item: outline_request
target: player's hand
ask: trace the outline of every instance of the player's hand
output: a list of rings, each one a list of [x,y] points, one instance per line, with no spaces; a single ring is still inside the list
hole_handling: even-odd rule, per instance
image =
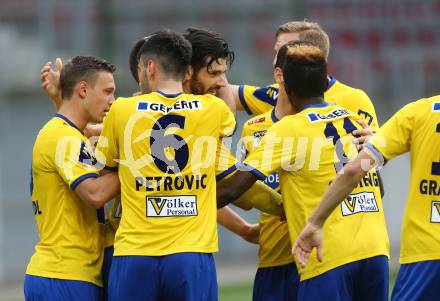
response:
[[[353,131],[352,133],[355,137],[354,141],[353,141],[356,146],[358,150],[361,150],[365,144],[374,133],[369,127],[367,123],[362,119],[357,120],[357,121],[362,127],[362,129],[358,129]]]
[[[260,227],[259,224],[248,224],[246,227],[245,231],[243,233],[242,238],[247,241],[254,244],[258,244],[259,242]]]
[[[56,66],[54,71],[52,68],[52,62],[46,63],[40,71],[41,86],[46,93],[53,99],[57,99],[60,95],[60,90],[59,86],[60,80],[60,74],[62,67],[62,62],[60,58],[57,58],[55,62]]]
[[[317,258],[320,263],[323,259],[322,254],[322,228],[308,222],[302,231],[297,238],[292,248],[292,252],[296,257],[300,265],[304,268],[306,265],[312,251],[316,246],[317,250]]]

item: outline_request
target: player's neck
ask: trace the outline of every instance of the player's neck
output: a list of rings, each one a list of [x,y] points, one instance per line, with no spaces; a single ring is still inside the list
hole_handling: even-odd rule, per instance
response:
[[[293,108],[291,103],[288,101],[287,97],[284,97],[280,95],[278,98],[276,105],[274,109],[275,111],[275,115],[279,120],[288,115],[290,115],[295,114],[294,108]]]
[[[295,112],[299,112],[303,110],[312,105],[319,104],[321,104],[325,102],[323,98],[321,97],[314,97],[310,98],[300,98],[294,101],[293,100],[293,105]]]
[[[87,117],[86,116],[85,112],[75,104],[73,100],[69,100],[67,101],[63,101],[57,113],[62,115],[64,116],[72,122],[76,127],[82,131],[85,129],[89,121]]]
[[[182,83],[181,81],[177,81],[169,79],[170,80],[164,80],[156,84],[153,90],[154,91],[160,91],[166,94],[175,94],[183,92],[183,88]]]

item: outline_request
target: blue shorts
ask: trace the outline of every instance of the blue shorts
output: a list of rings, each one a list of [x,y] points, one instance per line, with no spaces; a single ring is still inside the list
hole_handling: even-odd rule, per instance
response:
[[[161,301],[165,300],[180,301],[208,301],[217,300],[217,284],[215,264],[212,254],[200,253],[178,253],[165,256],[114,256],[110,272],[109,289],[109,301],[116,301],[127,300],[134,301]]]
[[[26,301],[102,301],[102,289],[96,285],[85,281],[66,280],[27,275],[26,273],[24,284],[24,293]]]
[[[114,248],[113,246],[109,246],[104,249],[104,258],[103,263],[102,270],[103,290],[104,300],[108,300],[108,286],[109,276],[112,260],[113,258]]]
[[[429,261],[425,261],[401,265],[400,269],[397,276],[391,299],[393,301],[425,300],[439,300],[440,296],[440,260],[431,260]]]
[[[255,278],[253,289],[253,301],[297,301],[297,296],[299,281],[299,277],[297,269],[294,262],[281,266],[262,268],[258,268]]]
[[[389,276],[388,259],[386,256],[378,256],[357,261],[340,266],[333,269],[313,278],[300,282],[298,293],[298,300],[319,301],[323,300],[342,301],[388,301]]]

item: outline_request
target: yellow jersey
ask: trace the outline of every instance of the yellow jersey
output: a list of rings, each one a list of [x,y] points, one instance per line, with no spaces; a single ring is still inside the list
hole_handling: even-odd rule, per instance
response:
[[[122,211],[120,223],[115,236],[115,256],[137,255],[146,256],[159,256],[182,252],[193,252],[212,253],[218,250],[216,214],[217,210],[216,199],[215,156],[219,140],[223,137],[232,135],[235,130],[235,119],[233,114],[221,99],[211,95],[175,94],[171,95],[160,92],[149,93],[114,102],[105,120],[102,134],[98,142],[96,153],[97,159],[109,168],[118,168],[121,185],[121,197]]]
[[[62,115],[58,114],[47,122],[38,135],[33,149],[31,187],[32,202],[40,239],[35,248],[35,252],[31,258],[26,273],[30,275],[50,278],[86,281],[102,287],[101,275],[103,236],[103,225],[98,224],[97,211],[79,198],[73,190],[85,179],[98,176],[98,170],[93,166],[96,162],[87,139],[79,129],[68,119]]]
[[[278,170],[282,196],[291,242],[295,239],[305,225],[310,214],[318,204],[336,174],[348,160],[357,154],[357,148],[352,144],[353,137],[350,133],[357,128],[358,115],[338,106],[323,103],[309,106],[297,114],[284,117],[270,128],[259,146],[244,160],[244,167],[263,180],[273,172]],[[324,261],[320,264],[313,253],[306,268],[297,268],[302,281],[311,278],[344,264],[380,255],[389,256],[389,245],[378,180],[377,171],[370,171],[353,191],[330,216],[323,229]]]
[[[330,77],[327,90],[324,94],[324,100],[327,102],[332,103],[356,113],[364,119],[373,131],[377,131],[379,127],[375,110],[373,105],[367,94],[363,91],[349,86],[337,81],[334,77]],[[240,85],[238,90],[240,102],[248,114],[262,114],[272,109],[276,104],[279,93],[279,84],[273,84],[265,87],[259,87],[247,85]]]
[[[230,149],[223,143],[218,143],[217,148],[215,162],[215,168],[216,180],[219,181],[231,174],[237,168],[235,168],[237,161],[236,157],[232,154]],[[120,222],[122,212],[121,199],[122,198],[118,197],[113,200],[109,206],[108,211],[108,222],[106,225],[106,232],[105,247],[113,246],[114,242],[114,237]]]
[[[275,216],[265,213],[261,213],[259,221],[260,226],[259,245],[259,260],[258,267],[263,268],[284,265],[294,262],[294,258],[291,252],[291,244],[287,224],[285,221],[280,221],[280,217]],[[243,156],[244,158],[258,146],[270,127],[275,123],[279,121],[275,114],[275,110],[273,109],[265,113],[254,117],[244,123],[242,134]],[[270,187],[280,193],[279,184],[279,177],[276,171],[266,178],[264,182]]]
[[[422,261],[440,259],[440,238],[438,234],[440,229],[440,95],[413,102],[405,106],[383,125],[376,135],[372,137],[366,147],[382,163],[406,152],[410,152],[410,186],[402,226],[402,234],[400,254],[400,264],[407,264]]]

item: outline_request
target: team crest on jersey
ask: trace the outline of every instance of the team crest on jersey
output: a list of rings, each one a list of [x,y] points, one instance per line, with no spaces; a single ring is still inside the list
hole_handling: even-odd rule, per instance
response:
[[[432,111],[435,112],[440,112],[440,102],[434,102],[432,106]]]
[[[440,223],[440,201],[434,201],[432,202],[431,215],[431,222],[434,223]]]
[[[317,112],[309,113],[307,115],[308,117],[310,122],[312,123],[322,121],[327,121],[345,116],[351,115],[350,114],[347,110],[343,109],[336,109],[326,114],[316,113]]]
[[[342,214],[343,216],[347,216],[362,212],[377,212],[379,211],[377,203],[375,196],[373,192],[360,192],[362,193],[353,194],[349,195],[341,204]]]
[[[250,125],[263,122],[265,121],[265,117],[260,117],[262,118],[255,119],[248,121],[248,125]]]
[[[196,196],[168,196],[164,197],[160,196],[156,196],[154,197],[147,197],[146,204],[146,216],[151,217],[167,217],[190,216],[197,216],[198,214],[197,204],[196,200]]]
[[[267,132],[267,130],[264,130],[260,131],[254,132],[253,137],[253,146],[254,148],[258,146],[259,146],[260,142]]]

